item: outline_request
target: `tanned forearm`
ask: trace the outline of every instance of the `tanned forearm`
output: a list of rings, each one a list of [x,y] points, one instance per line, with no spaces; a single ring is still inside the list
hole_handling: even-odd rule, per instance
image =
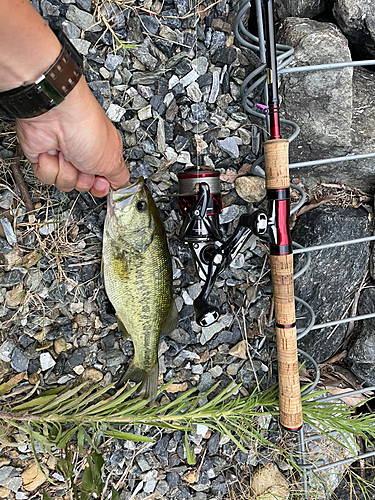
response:
[[[28,0],[0,0],[0,92],[8,90],[32,83],[40,77],[56,60],[61,50],[61,44],[43,19],[32,6]]]

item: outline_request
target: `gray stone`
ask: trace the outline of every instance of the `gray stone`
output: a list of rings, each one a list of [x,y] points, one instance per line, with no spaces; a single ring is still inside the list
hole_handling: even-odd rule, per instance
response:
[[[140,127],[140,121],[136,116],[132,118],[132,119],[124,121],[121,124],[122,129],[126,132],[133,133]]]
[[[181,328],[176,328],[176,329],[172,331],[169,335],[171,339],[180,344],[188,344],[190,341],[190,336],[188,332]]]
[[[151,106],[154,111],[160,115],[164,114],[166,109],[166,105],[164,103],[164,97],[161,95],[155,95],[151,97],[150,102]]]
[[[369,244],[362,244],[336,247],[313,253],[310,267],[295,282],[295,295],[306,301],[314,309],[316,316],[316,324],[326,323],[343,317],[350,305],[352,295],[359,285],[368,266],[369,252]],[[367,212],[363,209],[331,207],[319,207],[300,216],[293,231],[293,240],[305,246],[317,245],[321,244],[354,239],[370,235],[370,225]],[[336,352],[345,336],[346,324],[338,326],[314,330],[299,341],[299,346],[315,358],[319,364],[328,359]],[[306,310],[296,314],[306,317]],[[298,326],[305,325],[306,321]]]
[[[91,10],[91,0],[76,0],[76,5],[77,3],[78,7],[88,12],[92,11]],[[73,1],[72,3],[74,3]]]
[[[71,22],[66,20],[62,22],[62,29],[65,35],[70,39],[79,39],[81,34],[81,30],[74,24]]]
[[[199,76],[199,75],[194,69],[190,71],[190,72],[180,79],[180,83],[184,86],[182,87],[186,87],[197,80]]]
[[[200,103],[196,103],[192,104],[191,109],[192,114],[191,118],[191,122],[195,124],[204,122],[207,116],[207,111],[206,104],[203,102],[198,102]]]
[[[198,392],[204,393],[208,391],[211,388],[212,384],[212,375],[208,372],[202,374],[200,382],[197,387],[197,389],[200,391]]]
[[[178,42],[178,36],[176,32],[170,28],[166,26],[162,26],[159,31],[159,36],[171,42]]]
[[[157,149],[160,153],[164,153],[167,149],[165,133],[165,124],[164,120],[160,117],[158,121],[157,134],[156,141]]]
[[[47,0],[42,0],[40,4],[42,16],[47,17],[45,18],[52,17],[59,17],[60,15],[60,11],[58,7]]]
[[[142,162],[139,161],[135,167],[131,170],[131,180],[133,180],[141,176],[145,178],[146,179],[152,175],[153,175],[154,171],[150,164],[149,163],[144,161]]]
[[[140,121],[143,121],[152,118],[152,110],[151,105],[149,105],[143,108],[138,111],[138,117]]]
[[[119,70],[116,69],[114,73],[114,75],[111,80],[111,84],[114,86],[117,86],[122,84],[123,79],[121,74]]]
[[[16,493],[22,485],[23,481],[19,474],[22,470],[11,466],[4,466],[0,468],[0,485]]]
[[[27,270],[23,268],[13,268],[11,271],[7,272],[0,276],[0,286],[3,287],[8,288],[12,288],[16,285],[18,285],[22,281],[25,274],[26,274]]]
[[[225,33],[218,31],[214,31],[211,38],[210,43],[210,54],[212,55],[219,49],[225,46],[226,38]]]
[[[72,39],[70,40],[71,42],[79,53],[83,55],[88,55],[91,44],[89,41],[80,39],[79,38],[77,39]]]
[[[233,158],[238,158],[239,156],[238,139],[240,138],[232,137],[228,137],[223,140],[219,140],[218,143],[219,148],[230,155]]]
[[[117,54],[108,54],[105,61],[104,65],[107,70],[112,71],[113,71],[119,67],[123,62],[123,57],[120,55],[116,53]]]
[[[212,75],[212,85],[210,95],[208,99],[208,102],[212,104],[216,102],[217,96],[219,95],[220,85],[220,76],[218,71],[214,71]]]
[[[22,372],[27,371],[29,363],[29,359],[25,357],[18,347],[15,347],[12,353],[10,364],[13,369],[14,370],[19,373]]]
[[[176,75],[172,75],[168,83],[168,87],[169,89],[173,89],[180,81],[178,77]]]
[[[80,28],[85,31],[91,31],[96,32],[101,31],[101,26],[97,25],[93,15],[80,9],[74,5],[70,5],[66,13],[66,19],[70,21],[74,24]]]
[[[53,367],[56,363],[52,357],[50,353],[46,352],[47,353],[42,353],[40,356],[40,362],[41,370],[44,371],[45,371]]]
[[[354,46],[362,58],[369,59],[375,57],[375,15],[373,2],[370,0],[340,0],[335,2],[333,10],[333,14],[339,26],[347,38]]]
[[[202,93],[197,82],[194,82],[190,84],[186,89],[187,94],[191,101],[196,102],[200,102],[202,98]]]
[[[99,81],[93,81],[88,84],[99,104],[106,110],[107,110],[111,103],[111,94],[110,85],[108,81],[103,80]]]
[[[224,326],[220,321],[218,321],[209,326],[205,327],[202,328],[202,332],[200,338],[200,344],[205,345],[208,341],[212,339],[214,335],[223,330]]]
[[[138,85],[137,88],[138,93],[144,98],[148,100],[149,99],[154,95],[154,93],[150,85]]]
[[[144,45],[140,46],[135,49],[130,49],[130,52],[134,55],[136,59],[144,65],[149,71],[153,71],[157,68],[158,64],[158,60],[150,54],[148,47]],[[155,80],[155,77],[151,82],[152,84]],[[138,83],[142,83],[139,80]],[[133,76],[133,80],[134,82],[134,78]]]
[[[375,386],[375,366],[374,362],[375,356],[375,319],[371,318],[361,322],[360,326],[355,330],[356,338],[353,345],[349,350],[346,360],[354,374],[368,386]],[[360,315],[373,313],[375,310],[375,293],[373,288],[365,288],[362,293],[359,301],[357,314]]]
[[[155,148],[154,144],[151,140],[147,139],[144,141],[143,141],[141,145],[144,152],[151,155],[155,152]]]
[[[276,20],[282,20],[288,17],[310,18],[310,19],[315,17],[323,12],[327,9],[332,6],[331,0],[315,0],[312,2],[309,0],[275,0],[275,8],[274,8]]]
[[[106,114],[111,121],[116,123],[120,122],[126,111],[124,108],[118,105],[111,103],[107,110]]]
[[[114,31],[117,32],[123,30],[126,26],[126,22],[125,17],[123,13],[123,9],[122,9],[112,1],[107,1],[102,4],[100,8],[101,8],[101,13],[104,18],[113,26]]]
[[[0,194],[0,207],[6,210],[7,210],[12,206],[13,202],[13,193],[7,189]]]
[[[146,31],[146,33],[150,33],[155,36],[158,32],[160,25],[160,23],[156,17],[145,15],[140,15],[141,27],[142,29]]]
[[[0,347],[0,359],[5,362],[9,362],[11,361],[12,353],[15,347],[15,345],[8,340],[5,340],[1,346]]]
[[[193,59],[191,64],[192,64],[193,69],[197,72],[199,76],[205,75],[207,71],[208,65],[208,60],[205,56],[201,56]]]
[[[0,220],[1,225],[3,229],[5,236],[9,245],[13,246],[17,243],[17,239],[12,226],[9,220],[5,217],[1,217]]]
[[[239,214],[239,210],[238,206],[234,205],[230,205],[230,206],[223,208],[222,212],[219,216],[220,225],[221,224],[225,224],[230,222],[234,220]]]

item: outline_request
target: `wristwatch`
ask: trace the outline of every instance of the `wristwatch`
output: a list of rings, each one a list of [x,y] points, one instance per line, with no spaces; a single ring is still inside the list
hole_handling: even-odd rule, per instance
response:
[[[32,84],[15,88],[4,92],[0,92],[0,113],[12,118],[29,118],[38,116],[48,111],[62,102],[65,98],[77,84],[82,74],[82,62],[81,57],[75,48],[61,30],[54,31],[62,45],[62,49],[57,59],[45,73]]]

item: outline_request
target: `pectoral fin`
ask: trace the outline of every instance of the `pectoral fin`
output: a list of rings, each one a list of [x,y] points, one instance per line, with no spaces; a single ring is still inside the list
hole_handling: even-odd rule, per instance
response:
[[[118,329],[122,332],[124,341],[130,337],[130,335],[127,330],[121,319],[116,314],[117,320]]]

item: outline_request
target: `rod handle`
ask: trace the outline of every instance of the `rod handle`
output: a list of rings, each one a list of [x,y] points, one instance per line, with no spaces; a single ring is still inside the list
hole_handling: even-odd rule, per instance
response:
[[[284,139],[272,139],[264,143],[266,186],[268,198],[273,200],[277,207],[278,219],[277,237],[279,241],[272,241],[270,247],[271,253],[270,257],[275,313],[277,350],[278,366],[280,422],[285,428],[295,430],[302,426],[303,420],[298,365],[297,340],[296,328],[293,271],[293,264],[292,243],[289,228],[290,183],[289,178],[289,142]]]
[[[293,255],[270,255],[275,314],[278,369],[280,422],[286,429],[295,430],[300,428],[303,422],[301,396],[298,361],[294,295],[293,272]]]

